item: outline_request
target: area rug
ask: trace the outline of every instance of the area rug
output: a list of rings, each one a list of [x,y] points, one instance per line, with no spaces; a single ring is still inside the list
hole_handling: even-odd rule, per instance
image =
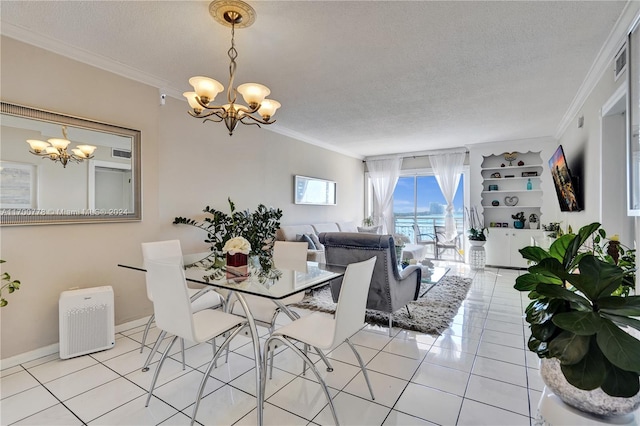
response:
[[[432,335],[439,335],[449,327],[461,304],[466,296],[471,284],[471,279],[457,276],[446,276],[423,297],[407,304],[412,315],[408,315],[406,308],[402,308],[393,314],[393,326],[405,329],[418,331]],[[336,305],[332,299],[329,286],[325,286],[307,293],[302,301],[292,306],[313,310],[331,313],[335,312]],[[365,318],[366,322],[373,324],[388,325],[388,313],[367,309]],[[420,293],[421,294],[429,287],[423,283]]]

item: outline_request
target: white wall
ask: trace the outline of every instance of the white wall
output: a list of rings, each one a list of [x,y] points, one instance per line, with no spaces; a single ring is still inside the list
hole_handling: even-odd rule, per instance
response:
[[[21,289],[7,297],[10,304],[0,310],[0,360],[58,343],[58,299],[60,292],[73,287],[114,286],[117,325],[149,315],[153,309],[147,300],[143,275],[116,266],[123,262],[141,262],[140,242],[176,237],[181,240],[185,252],[201,250],[205,234],[189,227],[172,225],[173,218],[179,215],[197,217],[206,205],[226,210],[226,199],[230,195],[240,209],[254,208],[260,203],[282,208],[284,212],[283,223],[303,223],[343,220],[361,220],[363,213],[363,166],[360,160],[334,153],[261,129],[242,126],[231,139],[220,124],[204,124],[186,115],[187,103],[170,99],[161,107],[157,89],[77,62],[2,36],[0,68],[2,100],[141,130],[142,150],[143,222],[130,223],[22,226],[1,227],[0,257],[7,261],[2,268],[22,282]],[[333,179],[338,183],[338,206],[294,206],[292,200],[294,173]]]

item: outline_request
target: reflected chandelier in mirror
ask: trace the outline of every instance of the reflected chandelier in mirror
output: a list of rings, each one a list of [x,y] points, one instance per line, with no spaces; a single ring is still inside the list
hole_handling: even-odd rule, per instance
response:
[[[0,152],[0,225],[60,224],[135,221],[141,220],[141,164],[140,155],[141,135],[140,131],[90,120],[8,103],[2,102],[0,119],[2,144]],[[69,167],[61,167],[60,151],[55,144],[49,145],[49,155],[44,147],[36,157],[25,141],[59,141],[61,130],[64,137],[64,153],[69,141],[79,145],[67,160]]]

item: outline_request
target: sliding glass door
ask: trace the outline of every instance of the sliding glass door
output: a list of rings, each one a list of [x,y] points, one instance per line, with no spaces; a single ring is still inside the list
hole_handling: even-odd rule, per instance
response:
[[[446,209],[446,202],[434,175],[425,175],[400,176],[394,192],[393,205],[395,232],[408,236],[415,243],[415,235],[413,225],[417,224],[422,234],[433,234],[435,225],[444,225]],[[462,174],[454,200],[454,216],[458,231],[463,233],[464,203],[464,174]]]

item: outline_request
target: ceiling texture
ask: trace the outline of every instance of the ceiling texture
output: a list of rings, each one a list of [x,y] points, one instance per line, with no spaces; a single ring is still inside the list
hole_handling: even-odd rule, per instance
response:
[[[562,121],[627,3],[623,1],[248,1],[257,11],[257,21],[250,27],[236,30],[237,65],[236,84],[255,81],[271,88],[271,97],[283,104],[274,117],[278,123],[264,128],[358,157],[451,148],[478,143],[557,135]],[[192,89],[187,80],[194,75],[206,75],[228,85],[230,29],[215,22],[208,12],[208,1],[1,1],[0,6],[0,33],[160,88],[160,92],[183,100],[181,93]],[[216,100],[225,104],[223,91]]]

